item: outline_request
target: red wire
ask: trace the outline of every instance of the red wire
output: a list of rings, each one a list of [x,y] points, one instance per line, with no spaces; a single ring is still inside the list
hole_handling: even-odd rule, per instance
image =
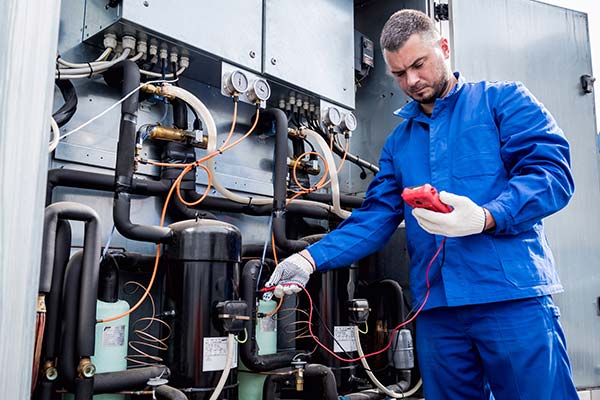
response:
[[[308,298],[309,302],[309,314],[308,325],[309,333],[315,342],[332,356],[341,361],[350,363],[358,361],[364,358],[370,357],[381,353],[389,349],[392,344],[394,336],[394,332],[413,321],[419,314],[427,303],[430,292],[429,272],[432,265],[440,253],[445,244],[446,238],[444,238],[432,259],[430,261],[426,269],[426,279],[427,291],[423,302],[413,316],[409,319],[401,323],[394,328],[391,333],[389,342],[385,347],[381,349],[356,358],[344,358],[339,356],[322,343],[319,340],[314,334],[312,330],[313,301],[308,291],[302,285],[294,284],[298,286],[304,291]],[[261,292],[274,290],[274,287],[261,289]]]

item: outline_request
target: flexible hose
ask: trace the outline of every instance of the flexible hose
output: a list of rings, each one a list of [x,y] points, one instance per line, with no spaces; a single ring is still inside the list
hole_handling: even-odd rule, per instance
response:
[[[88,63],[78,63],[70,62],[60,57],[57,58],[57,63],[66,67],[71,68],[85,68],[89,67]],[[105,49],[103,53],[94,61],[90,62],[89,64],[94,65],[101,65],[105,62],[105,58],[109,56],[113,49],[109,47]]]
[[[93,64],[84,68],[80,68],[58,69],[55,75],[55,79],[63,79],[86,78],[106,71],[121,61],[126,60],[131,52],[131,49],[127,48],[123,52],[120,56],[113,60],[102,64],[102,65],[96,68]]]
[[[227,340],[227,355],[225,367],[223,371],[219,381],[214,391],[209,400],[217,400],[223,389],[228,378],[231,367],[233,363],[234,350],[234,346],[236,342],[234,334],[229,333]]]
[[[375,376],[372,372],[367,360],[364,356],[364,353],[362,349],[360,338],[360,334],[358,328],[358,326],[354,326],[354,337],[358,353],[361,358],[360,361],[371,381],[379,390],[379,391],[392,398],[406,398],[411,396],[416,393],[422,384],[422,380],[419,380],[415,386],[408,391],[402,393],[398,393],[393,391],[389,389],[380,382]]]
[[[53,135],[49,145],[49,151],[50,153],[54,151],[58,145],[60,138],[60,131],[57,123],[53,117],[50,117],[51,130]]]
[[[306,134],[308,138],[316,142],[321,149],[329,168],[330,180],[331,184],[332,198],[333,212],[341,218],[347,218],[350,214],[350,212],[341,209],[340,202],[340,191],[337,170],[333,156],[328,144],[325,141],[317,132],[309,129],[302,129],[302,132]]]

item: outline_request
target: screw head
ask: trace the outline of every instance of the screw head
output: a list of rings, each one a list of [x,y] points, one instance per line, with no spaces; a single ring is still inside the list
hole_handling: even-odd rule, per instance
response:
[[[149,0],[148,2],[147,0],[143,2],[143,4],[145,7],[149,7]]]
[[[255,50],[254,52],[252,49],[249,53],[249,55],[251,58],[255,58],[256,56]]]
[[[277,64],[277,60],[275,58],[271,58],[271,63],[272,65],[276,65]]]

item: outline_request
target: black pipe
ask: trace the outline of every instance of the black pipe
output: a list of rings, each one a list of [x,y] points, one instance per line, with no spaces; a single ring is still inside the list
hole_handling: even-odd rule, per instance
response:
[[[366,168],[370,170],[374,173],[379,173],[379,168],[375,165],[365,160],[360,158],[360,157],[345,151],[344,147],[343,147],[334,140],[333,143],[333,152],[339,156],[339,157],[343,157],[344,153],[346,153],[346,160],[355,164],[361,167]],[[329,144],[331,141],[331,133],[327,132],[321,132]]]
[[[286,211],[287,189],[287,180],[288,168],[287,164],[288,152],[288,122],[285,114],[281,109],[270,108],[263,112],[263,123],[268,122],[275,121],[276,135],[273,186],[273,216],[272,227],[275,238],[276,245],[289,252],[296,252],[301,250],[308,246],[307,242],[296,240],[291,240],[287,238],[286,231]]]
[[[77,109],[77,105],[78,101],[76,92],[74,87],[70,80],[62,79],[64,80],[55,80],[55,84],[59,89],[65,102],[52,116],[60,128],[69,122],[75,113]]]
[[[257,309],[256,294],[256,282],[260,265],[260,260],[252,260],[245,264],[242,274],[241,291],[242,300],[246,302],[251,313],[248,330],[249,338],[245,343],[241,344],[240,355],[243,362],[246,367],[253,371],[262,372],[269,371],[278,368],[289,366],[295,354],[294,351],[279,352],[274,354],[264,355],[258,355],[258,350],[256,340],[256,321]]]
[[[171,100],[173,116],[173,123],[176,128],[187,130],[188,128],[187,107],[187,103],[182,100],[178,98]]]
[[[319,364],[307,364],[304,370],[304,377],[308,382],[315,378],[321,381],[320,387],[315,387],[305,384],[305,390],[307,389],[315,393],[319,394],[321,399],[326,400],[338,400],[337,385],[334,375],[330,368]],[[280,398],[276,395],[278,391],[277,386],[286,381],[295,380],[294,375],[269,375],[265,380],[263,387],[263,400],[275,400]],[[287,372],[288,370],[280,372]]]
[[[43,361],[50,360],[54,360],[57,354],[57,350],[61,346],[59,341],[61,306],[63,284],[65,272],[70,255],[71,243],[71,228],[69,222],[60,219],[57,224],[54,258],[51,288],[49,293],[46,297],[46,304],[47,308],[45,332],[44,337],[42,357]]]
[[[99,218],[98,214],[88,206],[71,202],[58,202],[47,207],[45,213],[42,261],[41,266],[40,291],[46,293],[50,291],[52,276],[52,269],[54,261],[56,241],[56,232],[59,219],[65,219],[85,222],[84,237],[83,270],[81,275],[80,284],[79,310],[77,322],[77,351],[79,357],[88,357],[94,354],[96,314],[96,296],[98,288],[98,274],[101,236]]]
[[[107,257],[119,270],[136,273],[152,273],[156,259],[156,255],[150,255],[127,251],[111,251],[107,253]]]
[[[118,267],[110,257],[104,257],[100,263],[98,290],[98,294],[97,296],[98,300],[109,303],[115,303],[118,299],[119,278],[118,273]]]
[[[167,367],[162,364],[153,366],[131,369],[123,371],[103,373],[96,374],[94,378],[94,394],[113,393],[124,390],[129,390],[137,388],[145,387],[147,383],[150,379],[159,377],[164,378],[168,378],[170,373]]]
[[[188,400],[185,394],[179,390],[167,385],[163,385],[156,388],[155,392],[158,399],[171,400]]]
[[[75,381],[74,400],[92,400],[94,392],[94,378],[90,378],[76,377]]]
[[[365,199],[360,197],[354,196],[344,195],[340,194],[340,204],[342,207],[359,208],[364,200]],[[332,204],[332,194],[310,192],[304,195],[303,194],[303,198],[310,200]]]
[[[135,224],[131,222],[130,213],[133,182],[136,129],[138,104],[138,97],[137,93],[128,97],[121,105],[121,119],[117,149],[117,157],[115,169],[113,216],[115,227],[125,238],[141,241],[160,243],[167,243],[173,234],[170,229],[164,227]],[[105,74],[105,78],[108,82],[120,84],[122,96],[125,97],[140,86],[140,74],[138,66],[132,61],[124,60],[111,67]]]
[[[114,192],[114,177],[109,175],[90,172],[65,169],[52,169],[48,173],[46,205],[51,204],[54,187],[71,187]],[[207,209],[226,212],[241,213],[257,216],[271,215],[272,205],[260,206],[250,206],[219,197],[208,196],[202,203],[197,206],[198,209]],[[152,180],[134,178],[131,193],[139,195],[152,196],[166,195],[173,181]],[[288,213],[320,219],[327,219],[331,216],[325,209],[292,203],[287,206]],[[184,191],[185,198],[189,201],[194,201],[200,198],[200,194],[193,191]]]

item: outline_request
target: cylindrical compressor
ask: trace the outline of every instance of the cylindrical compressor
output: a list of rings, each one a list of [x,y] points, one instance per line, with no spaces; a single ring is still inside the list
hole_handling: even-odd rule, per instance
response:
[[[172,224],[173,240],[166,248],[167,271],[166,280],[166,298],[174,307],[173,335],[169,352],[165,357],[172,374],[172,385],[181,388],[185,388],[189,398],[196,400],[208,399],[218,382],[226,363],[227,341],[226,334],[222,331],[215,308],[218,302],[238,299],[239,272],[241,257],[241,233],[235,226],[215,220],[190,220]],[[237,399],[237,351],[232,368],[221,397],[229,400]]]

